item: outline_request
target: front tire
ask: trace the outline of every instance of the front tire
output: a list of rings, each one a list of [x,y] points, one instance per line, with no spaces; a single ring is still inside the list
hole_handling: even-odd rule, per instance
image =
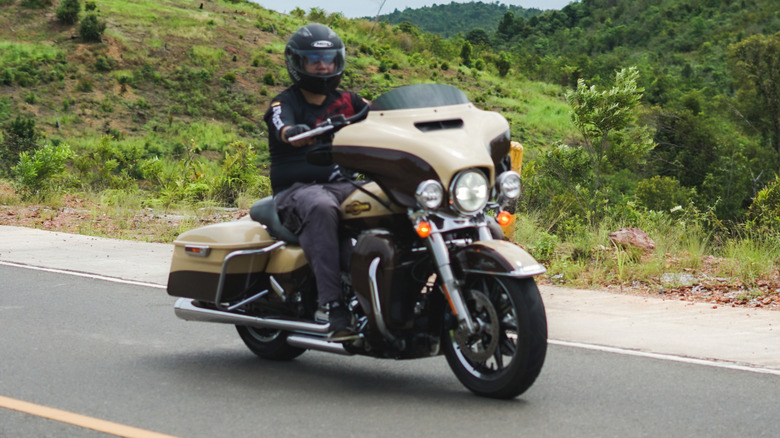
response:
[[[473,275],[466,278],[462,291],[472,318],[479,328],[477,333],[472,335],[458,328],[443,332],[443,347],[449,366],[462,384],[477,395],[493,398],[508,399],[516,397],[524,392],[533,384],[540,372],[546,355],[547,343],[547,323],[544,307],[537,287],[533,278],[521,279],[483,275]]]
[[[257,328],[245,326],[235,326],[241,338],[249,349],[258,356],[264,359],[272,360],[285,361],[292,360],[302,354],[307,350],[290,346],[287,342],[287,332],[280,330]]]

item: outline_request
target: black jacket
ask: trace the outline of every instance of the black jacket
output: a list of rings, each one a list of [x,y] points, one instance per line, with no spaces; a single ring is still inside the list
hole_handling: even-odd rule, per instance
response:
[[[311,182],[322,183],[327,182],[334,170],[334,166],[319,166],[306,163],[306,154],[313,149],[322,146],[317,144],[303,147],[295,147],[281,140],[280,135],[282,128],[299,124],[305,124],[312,128],[330,117],[339,114],[349,117],[363,109],[368,104],[355,93],[338,90],[329,93],[323,105],[319,106],[308,103],[298,88],[294,86],[287,89],[273,99],[264,119],[268,127],[268,138],[271,163],[270,175],[273,192],[276,194],[289,187],[296,182]]]

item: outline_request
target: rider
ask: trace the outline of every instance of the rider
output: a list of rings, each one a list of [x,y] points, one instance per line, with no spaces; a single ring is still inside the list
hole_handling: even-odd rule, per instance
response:
[[[340,270],[340,247],[338,233],[340,214],[339,206],[356,187],[340,176],[336,165],[326,166],[314,165],[307,162],[306,153],[321,146],[316,145],[313,138],[291,142],[289,139],[336,115],[352,116],[369,104],[356,94],[337,89],[343,75],[345,64],[345,47],[338,35],[328,27],[320,24],[309,24],[296,31],[287,42],[285,50],[286,66],[293,85],[274,98],[264,118],[268,127],[271,164],[270,177],[277,211],[283,224],[298,235],[299,242],[314,273],[318,294],[317,318],[322,320],[327,313],[331,331],[330,338],[335,339],[352,334],[351,315],[343,301]]]

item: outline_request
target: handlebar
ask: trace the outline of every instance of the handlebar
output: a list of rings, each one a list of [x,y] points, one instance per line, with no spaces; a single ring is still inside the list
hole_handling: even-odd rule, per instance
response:
[[[319,124],[314,128],[310,130],[286,139],[291,143],[301,140],[318,136],[331,131],[337,131],[351,124],[364,120],[367,116],[370,109],[370,105],[366,105],[361,111],[347,118],[342,115],[337,115],[327,119],[323,122]]]

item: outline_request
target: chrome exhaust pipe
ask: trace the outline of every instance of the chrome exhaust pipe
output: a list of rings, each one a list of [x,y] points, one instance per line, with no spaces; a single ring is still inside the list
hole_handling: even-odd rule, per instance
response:
[[[329,333],[330,324],[319,324],[301,321],[272,318],[265,318],[228,312],[200,307],[193,304],[195,300],[188,298],[179,298],[176,302],[174,306],[176,316],[183,320],[192,321],[220,323],[253,327],[258,328],[265,328],[324,335]],[[316,347],[304,347],[313,349]]]
[[[352,355],[353,353],[348,352],[344,347],[342,343],[334,342],[330,342],[325,339],[293,334],[287,336],[287,343],[294,347],[316,350],[343,355]]]

